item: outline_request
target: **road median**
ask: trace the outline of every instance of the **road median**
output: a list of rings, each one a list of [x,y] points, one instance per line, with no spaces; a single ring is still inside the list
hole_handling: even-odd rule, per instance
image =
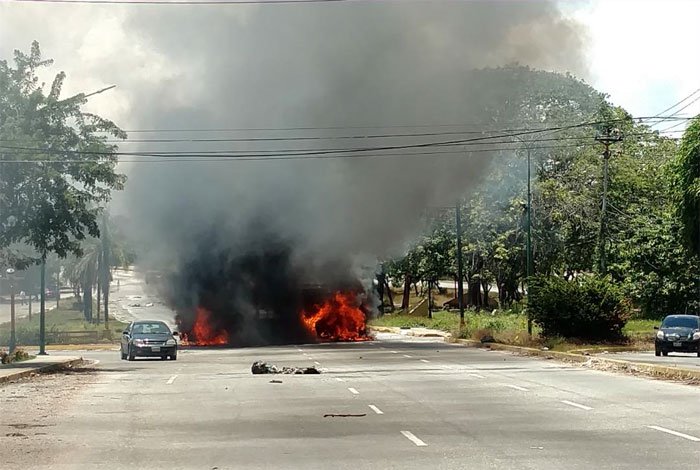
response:
[[[0,367],[0,384],[11,382],[38,374],[76,367],[81,365],[85,362],[80,356],[41,356],[30,360],[4,365]]]

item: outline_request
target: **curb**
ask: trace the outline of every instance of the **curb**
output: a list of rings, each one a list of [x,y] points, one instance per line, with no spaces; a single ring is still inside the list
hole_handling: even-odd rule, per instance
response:
[[[605,358],[598,356],[586,355],[567,352],[545,351],[539,349],[495,343],[483,343],[474,340],[456,339],[449,342],[463,345],[469,347],[507,351],[523,355],[541,357],[547,359],[556,359],[568,362],[584,363],[592,367],[607,366],[607,369],[646,375],[659,378],[669,378],[696,382],[700,382],[700,369],[689,369],[653,364],[642,363],[616,359]]]
[[[6,375],[0,376],[0,384],[4,384],[10,382],[37,374],[49,372],[62,369],[75,367],[81,365],[85,362],[82,357],[80,358],[76,358],[39,367],[26,370],[20,371]]]

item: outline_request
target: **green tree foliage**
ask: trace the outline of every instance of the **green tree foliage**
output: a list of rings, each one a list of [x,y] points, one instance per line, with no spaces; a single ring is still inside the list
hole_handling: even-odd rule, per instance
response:
[[[63,258],[69,253],[81,254],[81,241],[88,236],[99,237],[97,219],[102,205],[108,201],[112,190],[122,189],[126,177],[115,172],[117,146],[106,143],[109,137],[126,138],[125,134],[113,122],[81,110],[87,99],[84,93],[65,98],[60,97],[65,77],[63,72],[57,74],[47,93],[37,75],[39,69],[51,65],[53,61],[42,59],[38,43],[34,42],[29,53],[15,51],[13,64],[0,60],[0,250],[16,242],[23,242],[31,246],[43,257],[53,251]]]
[[[677,188],[678,211],[683,225],[683,231],[687,244],[693,252],[700,255],[700,117],[696,117],[685,132],[681,142],[675,167],[675,172]]]
[[[525,286],[525,260],[527,157],[529,151],[532,167],[532,236],[535,273],[569,280],[596,270],[601,215],[603,146],[595,141],[596,134],[613,127],[622,133],[624,140],[611,146],[606,229],[604,235],[608,272],[644,316],[656,318],[671,313],[684,313],[696,298],[697,258],[683,244],[682,232],[685,226],[676,215],[678,173],[685,175],[688,188],[698,183],[681,171],[684,167],[673,159],[678,149],[675,141],[661,135],[644,124],[636,123],[624,109],[610,105],[602,94],[571,76],[535,71],[520,67],[481,71],[487,81],[511,87],[512,97],[504,103],[484,98],[485,114],[501,120],[519,128],[560,127],[557,131],[520,137],[519,145],[512,150],[474,158],[475,164],[490,163],[481,184],[468,194],[462,207],[465,271],[465,281],[469,283],[468,303],[477,307],[486,306],[487,292],[494,285],[501,306],[520,299]],[[436,257],[432,251],[418,248],[429,244],[425,238],[446,236],[430,226],[426,236],[409,254],[410,260],[398,260],[416,268],[433,262],[423,257]],[[699,124],[694,124],[689,130],[681,147],[681,155],[690,155],[699,161],[697,139]],[[454,243],[446,240],[440,263],[454,267]],[[697,218],[691,226],[698,227],[700,216],[691,197],[689,214]],[[700,177],[700,163],[681,160]],[[443,278],[454,278],[456,268],[443,271]],[[700,192],[684,191],[680,195],[697,197]],[[512,124],[513,115],[521,124]],[[575,126],[587,122],[594,125]]]
[[[544,335],[549,337],[558,336],[593,341],[615,341],[623,338],[622,330],[629,317],[629,309],[621,288],[608,277],[584,276],[568,281],[556,276],[538,276],[532,280],[528,300],[528,307],[533,319],[542,329]]]

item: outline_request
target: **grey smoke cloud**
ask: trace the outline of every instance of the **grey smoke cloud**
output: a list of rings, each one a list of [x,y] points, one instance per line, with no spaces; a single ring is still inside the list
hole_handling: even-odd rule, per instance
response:
[[[139,42],[164,53],[172,63],[180,64],[180,72],[171,79],[135,90],[139,128],[165,128],[382,126],[489,122],[482,108],[485,95],[495,107],[512,96],[514,90],[500,89],[471,77],[472,69],[516,63],[580,73],[586,68],[581,55],[583,34],[579,26],[563,18],[552,2],[360,2],[347,4],[256,6],[221,9],[148,7],[128,16],[125,24]],[[470,158],[442,155],[393,158],[357,158],[293,161],[159,164],[141,164],[131,167],[129,186],[124,196],[142,237],[155,243],[147,252],[156,255],[160,246],[186,249],[199,232],[215,229],[225,245],[244,244],[251,221],[262,221],[270,231],[292,241],[305,258],[323,260],[325,255],[382,255],[411,237],[421,208],[449,201],[469,188],[486,167],[484,154]],[[254,150],[282,148],[337,147],[419,143],[428,137],[360,142],[330,139],[322,142],[276,142],[260,144],[179,145],[172,150]],[[274,136],[409,132],[413,129],[347,129],[340,131],[288,131]],[[272,134],[246,132],[235,136],[268,136]]]

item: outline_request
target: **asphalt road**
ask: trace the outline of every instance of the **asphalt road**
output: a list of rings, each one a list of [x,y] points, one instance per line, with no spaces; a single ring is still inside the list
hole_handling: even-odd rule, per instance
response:
[[[171,328],[175,328],[175,312],[166,306],[151,287],[145,283],[141,274],[132,270],[115,270],[114,275],[114,280],[111,285],[110,294],[110,313],[118,320],[126,322],[140,319],[159,320],[166,322]]]
[[[221,350],[182,350],[177,362],[155,360],[119,361],[117,351],[82,353],[101,362],[93,370],[48,376],[0,388],[0,467],[4,469],[355,469],[594,469],[699,468],[700,456],[700,388],[592,370],[555,362],[437,343],[383,336],[383,341],[354,344],[332,344]],[[279,365],[318,366],[324,371],[321,375],[289,376],[251,375],[250,364],[259,359]],[[362,415],[332,418],[326,414]]]

